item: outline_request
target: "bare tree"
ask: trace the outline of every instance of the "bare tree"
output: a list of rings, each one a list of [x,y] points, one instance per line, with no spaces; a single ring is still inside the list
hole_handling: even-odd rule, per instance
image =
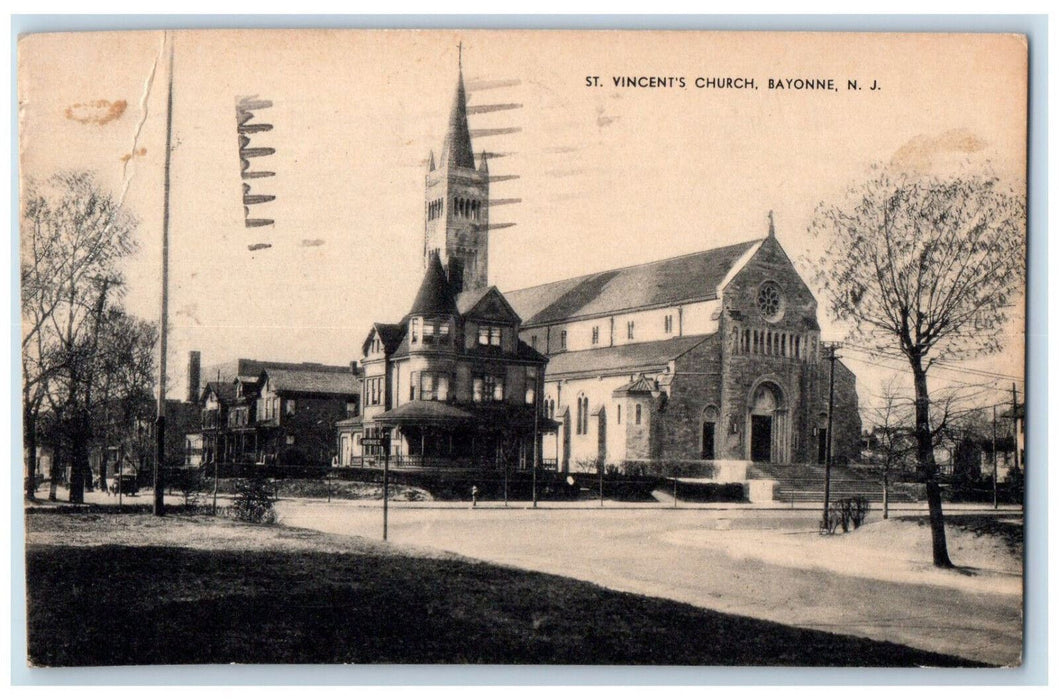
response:
[[[155,366],[155,348],[158,337],[156,325],[131,316],[118,306],[109,310],[101,327],[94,358],[92,403],[90,413],[93,422],[92,433],[100,453],[100,488],[106,488],[107,470],[111,446],[128,443],[139,422],[150,420],[153,415],[152,394]]]
[[[110,195],[101,190],[89,172],[60,173],[43,182],[29,181],[23,193],[21,260],[21,277],[24,428],[28,454],[26,493],[31,496],[36,472],[36,435],[41,412],[46,406],[53,414],[60,439],[71,454],[70,501],[82,502],[84,480],[87,470],[95,354],[110,294],[119,283],[118,261],[133,251],[136,222]]]
[[[837,205],[819,204],[809,230],[819,241],[816,282],[823,290],[833,317],[850,324],[850,337],[885,352],[899,352],[907,361],[913,374],[917,471],[925,484],[930,515],[934,565],[952,567],[947,550],[940,492],[935,461],[928,372],[936,361],[971,358],[999,351],[1002,341],[1001,329],[1013,304],[1022,302],[1025,283],[1025,204],[1023,196],[1004,189],[994,177],[958,176],[947,179],[898,175],[877,167],[873,179],[849,191],[849,201]]]
[[[873,451],[875,458],[873,462],[883,478],[883,518],[888,520],[891,479],[897,472],[904,472],[912,452],[907,436],[911,435],[911,412],[901,397],[896,376],[891,375],[883,384],[878,404],[866,412],[874,424],[872,432],[877,445]]]

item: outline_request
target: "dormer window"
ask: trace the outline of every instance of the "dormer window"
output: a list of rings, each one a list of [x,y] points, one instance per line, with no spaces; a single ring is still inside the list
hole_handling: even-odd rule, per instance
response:
[[[501,327],[483,324],[479,326],[478,339],[479,346],[490,346],[499,347],[501,344]]]

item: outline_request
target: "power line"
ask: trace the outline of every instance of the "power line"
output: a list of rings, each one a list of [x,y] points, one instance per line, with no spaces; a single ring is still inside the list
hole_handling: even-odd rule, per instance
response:
[[[1025,378],[1008,374],[960,366],[940,361],[933,361],[932,366],[948,371],[979,375],[1001,380],[1023,382]],[[904,362],[908,360],[904,356],[894,353],[888,353],[877,349],[854,345],[846,345],[847,349],[874,357],[881,357]],[[903,370],[911,372],[910,368],[904,366]]]

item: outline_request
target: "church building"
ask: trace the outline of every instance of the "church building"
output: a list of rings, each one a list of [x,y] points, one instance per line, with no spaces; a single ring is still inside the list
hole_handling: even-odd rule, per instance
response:
[[[768,234],[762,238],[677,257],[545,284],[507,293],[508,300],[522,319],[522,340],[549,357],[544,394],[545,414],[561,424],[557,435],[545,443],[545,453],[565,469],[642,460],[726,460],[773,463],[822,462],[825,458],[830,364],[821,345],[816,302],[777,239],[770,212]],[[859,450],[860,424],[854,374],[839,361],[835,361],[834,455],[840,460],[855,460]]]

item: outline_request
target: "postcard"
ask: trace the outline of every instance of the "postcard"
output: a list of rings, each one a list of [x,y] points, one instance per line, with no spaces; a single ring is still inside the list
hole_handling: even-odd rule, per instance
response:
[[[1023,661],[1023,528],[1025,404],[1028,38],[1012,34],[531,30],[333,30],[92,31],[25,35],[19,41],[20,246],[28,661],[31,668],[200,664],[499,664],[693,666],[1018,667]]]

